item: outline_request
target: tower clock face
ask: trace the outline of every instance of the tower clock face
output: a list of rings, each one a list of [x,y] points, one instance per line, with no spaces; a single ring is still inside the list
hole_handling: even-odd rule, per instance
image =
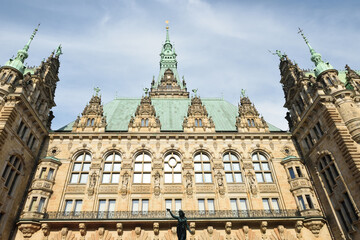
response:
[[[167,79],[170,79],[170,76],[168,74]]]

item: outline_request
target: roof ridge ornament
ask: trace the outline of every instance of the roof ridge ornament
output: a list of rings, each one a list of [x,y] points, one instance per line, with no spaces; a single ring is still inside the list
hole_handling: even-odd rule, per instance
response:
[[[281,53],[281,51],[279,50],[275,50],[275,52],[273,52],[270,50],[268,50],[270,54],[271,53],[273,55],[277,55],[278,56],[280,60],[282,60],[286,59],[287,56],[285,52]]]

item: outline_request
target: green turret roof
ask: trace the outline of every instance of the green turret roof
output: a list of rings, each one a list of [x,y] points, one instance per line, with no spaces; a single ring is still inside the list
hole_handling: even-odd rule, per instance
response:
[[[158,78],[156,83],[154,87],[157,88],[160,82],[162,77],[164,76],[164,72],[168,69],[172,70],[179,86],[183,89],[184,87],[181,80],[180,79],[177,69],[177,62],[176,58],[177,54],[175,53],[175,49],[173,45],[171,44],[169,36],[169,28],[167,24],[166,29],[166,40],[164,44],[163,45],[160,55],[161,58],[160,63],[160,70]]]
[[[161,124],[161,131],[183,131],[182,125],[184,118],[187,114],[188,108],[191,102],[191,99],[185,99],[152,99],[152,104],[155,108],[156,113],[160,120]],[[128,131],[128,126],[131,116],[134,116],[137,107],[140,103],[141,98],[117,98],[104,105],[104,113],[107,122],[106,131]],[[206,108],[208,113],[212,118],[214,122],[216,131],[237,131],[235,125],[236,121],[236,117],[238,114],[238,108],[232,104],[222,99],[216,98],[206,98],[201,100]],[[59,129],[58,131],[71,131],[72,129],[73,121],[67,125]],[[282,130],[268,123],[269,130],[273,132],[283,131]]]
[[[323,72],[327,70],[334,69],[334,67],[328,62],[325,63],[322,59],[320,53],[318,53],[312,48],[307,39],[303,33],[303,32],[299,27],[299,32],[302,36],[306,43],[309,48],[311,55],[311,61],[315,62],[315,66],[316,66],[314,70],[316,78],[317,77]]]
[[[23,74],[24,74],[26,68],[24,65],[25,58],[26,60],[28,56],[28,51],[31,43],[38,30],[40,23],[36,29],[35,29],[28,42],[24,47],[24,48],[19,50],[15,59],[10,59],[10,60],[6,62],[4,66],[7,66],[12,67],[16,69]]]

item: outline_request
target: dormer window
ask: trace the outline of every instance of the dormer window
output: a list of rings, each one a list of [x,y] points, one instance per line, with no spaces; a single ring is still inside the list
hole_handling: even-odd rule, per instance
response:
[[[12,81],[13,75],[11,75],[7,78],[6,83],[10,83],[11,79]]]

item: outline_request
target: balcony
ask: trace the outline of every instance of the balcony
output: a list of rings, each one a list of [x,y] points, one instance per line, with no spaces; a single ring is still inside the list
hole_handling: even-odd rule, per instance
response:
[[[168,220],[173,218],[165,211],[152,211],[142,212],[120,211],[103,212],[89,211],[83,211],[81,212],[45,212],[43,220],[57,221],[78,220],[85,221],[92,220]],[[219,219],[217,220],[226,219],[268,219],[291,218],[301,218],[301,214],[298,210],[292,209],[290,210],[276,210],[272,211],[266,210],[254,210],[236,211],[228,210],[206,211],[192,210],[194,211],[184,211],[188,220],[194,220]]]

